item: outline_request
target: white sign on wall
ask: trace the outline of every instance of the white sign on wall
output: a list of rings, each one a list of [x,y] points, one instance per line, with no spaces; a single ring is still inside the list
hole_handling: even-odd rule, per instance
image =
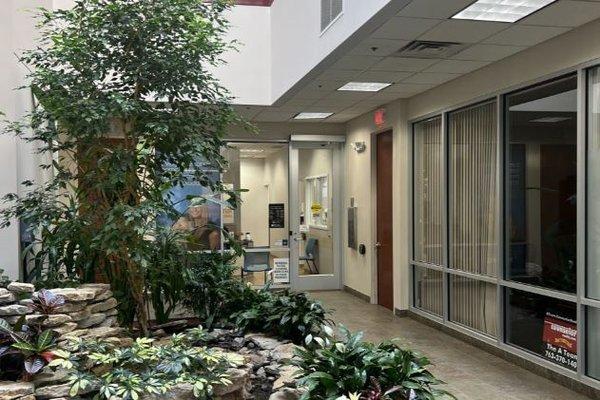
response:
[[[273,283],[278,284],[286,284],[290,282],[289,258],[276,258],[274,260],[273,279]]]

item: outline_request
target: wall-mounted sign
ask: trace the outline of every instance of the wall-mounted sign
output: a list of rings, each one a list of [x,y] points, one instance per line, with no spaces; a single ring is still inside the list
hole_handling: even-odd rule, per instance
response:
[[[374,124],[379,127],[383,127],[381,126],[385,125],[385,110],[386,109],[382,108],[377,110],[374,112]]]
[[[313,203],[311,207],[311,211],[313,215],[317,215],[321,212],[323,208],[321,204],[319,203]]]
[[[577,370],[577,325],[575,321],[547,312],[544,321],[543,336],[544,350],[544,357],[555,363],[563,366],[572,370]]]
[[[278,284],[285,284],[289,283],[290,279],[289,262],[289,258],[276,258],[274,260],[273,279],[273,283]]]
[[[348,210],[348,247],[357,250],[358,248],[357,235],[356,237],[357,231],[357,207],[349,207]]]
[[[285,228],[285,204],[281,203],[273,203],[269,205],[269,228]]]
[[[299,227],[299,232],[302,233],[309,233],[310,231],[310,229],[308,225],[301,224]]]

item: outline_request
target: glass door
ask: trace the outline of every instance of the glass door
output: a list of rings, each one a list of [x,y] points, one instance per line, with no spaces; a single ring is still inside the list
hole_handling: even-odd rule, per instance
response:
[[[290,211],[291,241],[290,245],[291,257],[291,285],[294,290],[337,290],[341,288],[341,216],[342,192],[341,179],[342,147],[339,142],[317,141],[292,141],[290,145]]]

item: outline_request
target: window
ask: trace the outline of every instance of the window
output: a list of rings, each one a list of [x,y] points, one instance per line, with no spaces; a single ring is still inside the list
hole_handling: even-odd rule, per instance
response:
[[[316,228],[327,229],[328,225],[329,201],[328,175],[324,175],[322,176],[305,177],[306,185],[306,201],[305,205],[308,225]]]
[[[449,134],[450,218],[450,268],[481,275],[496,276],[498,267],[498,226],[497,187],[498,176],[497,165],[497,119],[496,102],[492,101],[450,113],[448,125]]]
[[[588,307],[587,310],[587,336],[586,334],[587,342],[587,374],[591,377],[600,380],[600,335],[598,334],[600,331],[600,309]]]
[[[321,32],[325,31],[343,12],[343,0],[321,0]]]
[[[416,307],[438,316],[443,316],[443,272],[416,266],[414,268],[414,301]]]
[[[443,228],[442,224],[444,196],[442,174],[443,154],[442,139],[441,116],[414,124],[414,229],[414,260],[437,265],[443,265]]]
[[[467,327],[490,336],[497,336],[497,292],[496,285],[486,282],[455,275],[450,277],[450,320]]]
[[[587,119],[588,123],[587,166],[588,175],[587,180],[587,238],[588,242],[587,253],[587,296],[600,301],[600,185],[597,183],[600,182],[600,67],[596,67],[588,72],[588,104]]]
[[[570,76],[555,81],[511,94],[506,97],[508,153],[509,165],[507,170],[508,210],[509,259],[508,278],[519,282],[573,293],[576,288],[576,280],[577,150],[577,76]]]
[[[534,353],[551,362],[572,370],[577,370],[577,331],[576,304],[515,289],[507,289],[506,319],[507,337],[508,342],[525,350]]]

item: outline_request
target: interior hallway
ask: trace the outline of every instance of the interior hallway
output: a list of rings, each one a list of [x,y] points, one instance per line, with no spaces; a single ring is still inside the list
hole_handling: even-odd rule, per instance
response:
[[[393,316],[391,312],[381,307],[369,304],[345,292],[316,292],[311,295],[322,301],[326,307],[334,308],[334,320],[352,330],[359,330],[365,332],[365,339],[375,342],[392,338],[399,338],[402,344],[427,356],[435,365],[431,370],[438,378],[448,383],[445,388],[461,400],[589,400],[589,398],[532,373],[511,363],[410,318],[400,318]]]

